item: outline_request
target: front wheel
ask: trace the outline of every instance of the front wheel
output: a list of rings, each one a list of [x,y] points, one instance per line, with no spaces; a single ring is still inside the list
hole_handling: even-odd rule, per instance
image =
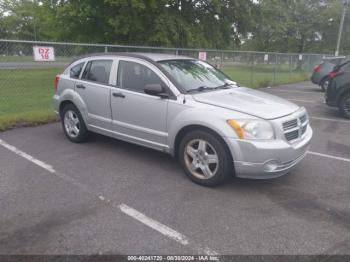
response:
[[[179,159],[188,177],[193,181],[201,185],[208,186],[215,186],[221,184],[233,174],[233,163],[229,151],[222,140],[216,136],[206,131],[198,130],[189,133],[185,135],[180,144],[178,154]]]
[[[346,93],[341,100],[339,105],[339,109],[342,115],[346,118],[350,119],[350,93]]]

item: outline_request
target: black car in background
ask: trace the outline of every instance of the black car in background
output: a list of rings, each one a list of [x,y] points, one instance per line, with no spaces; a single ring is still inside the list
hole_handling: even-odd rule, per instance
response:
[[[323,62],[319,64],[314,67],[313,72],[311,79],[312,83],[319,85],[322,89],[324,91],[326,90],[329,85],[330,78],[329,77],[329,73],[333,71],[335,67],[340,65],[347,61],[350,61],[350,57],[342,56],[340,57],[329,57],[323,58]]]
[[[327,105],[334,107],[338,107],[341,114],[345,117],[350,119],[350,61],[341,64],[335,67],[333,71],[327,76],[330,80],[329,85],[326,91],[325,96],[325,101]]]

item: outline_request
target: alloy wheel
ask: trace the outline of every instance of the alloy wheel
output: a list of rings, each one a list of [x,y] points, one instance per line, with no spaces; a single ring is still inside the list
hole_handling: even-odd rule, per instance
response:
[[[79,119],[77,115],[74,111],[70,110],[69,110],[65,113],[64,120],[64,126],[67,133],[70,137],[75,138],[79,135],[80,131],[80,123]]]
[[[219,166],[219,160],[218,155],[215,149],[211,144],[206,141],[202,139],[194,139],[189,141],[185,147],[184,158],[186,166],[192,175],[200,179],[209,179],[215,176],[218,170]]]

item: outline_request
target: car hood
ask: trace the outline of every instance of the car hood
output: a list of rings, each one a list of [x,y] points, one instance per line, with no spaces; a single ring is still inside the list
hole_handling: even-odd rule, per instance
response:
[[[238,87],[225,90],[221,90],[209,92],[194,94],[193,97],[195,101],[202,103],[216,106],[237,111],[265,119],[272,119],[282,117],[290,114],[298,110],[299,106],[284,99],[264,92],[242,87]]]

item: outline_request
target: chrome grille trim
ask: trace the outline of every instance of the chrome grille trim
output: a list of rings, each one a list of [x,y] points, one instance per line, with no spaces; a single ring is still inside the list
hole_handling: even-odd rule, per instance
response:
[[[301,123],[305,123],[307,120],[307,114],[305,114],[301,116],[300,119]]]
[[[292,142],[299,139],[303,137],[303,136],[306,132],[308,123],[308,117],[306,113],[303,113],[303,114],[294,119],[284,122],[282,124],[283,129],[285,138],[288,142]]]
[[[291,129],[297,127],[297,119],[294,119],[283,123],[282,126],[283,124],[283,129],[286,130]]]

